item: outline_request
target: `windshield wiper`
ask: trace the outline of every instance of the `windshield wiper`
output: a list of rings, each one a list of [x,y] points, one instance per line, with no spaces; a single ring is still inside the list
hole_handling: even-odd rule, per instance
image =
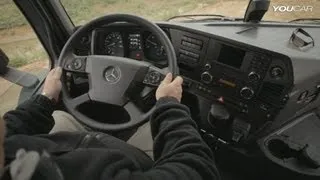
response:
[[[309,22],[307,21],[311,22],[315,22],[320,23],[320,18],[299,18],[301,19],[296,19],[289,21],[289,23],[296,22],[302,22],[306,21]]]
[[[195,22],[206,21],[214,21],[218,20],[223,21],[231,21],[242,20],[242,18],[234,18],[221,15],[213,14],[185,14],[187,15],[182,15],[174,16],[166,20],[169,21],[176,19],[183,18],[190,19],[186,21],[189,21]],[[209,17],[207,18],[200,18],[202,17]]]

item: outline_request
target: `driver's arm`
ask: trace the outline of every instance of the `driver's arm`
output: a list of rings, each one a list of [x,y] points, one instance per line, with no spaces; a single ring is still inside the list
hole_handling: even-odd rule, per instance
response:
[[[54,122],[52,115],[54,109],[54,105],[53,101],[57,101],[61,90],[61,84],[60,79],[62,72],[61,68],[56,68],[49,72],[45,82],[43,90],[42,95],[37,95],[28,100],[20,105],[14,110],[8,112],[4,115],[4,119],[6,123],[6,136],[8,137],[15,134],[23,134],[30,135],[47,133],[53,128]]]
[[[212,151],[203,140],[197,130],[197,125],[192,119],[188,108],[180,103],[182,92],[182,77],[177,77],[172,83],[172,75],[168,74],[157,90],[156,96],[158,100],[156,109],[151,119],[151,125],[152,135],[154,139],[154,153],[155,163],[152,169],[142,175],[152,179],[157,179],[161,180],[170,179],[182,179],[184,180],[193,179],[197,180],[202,179],[209,179],[211,180],[220,179],[218,171],[216,167]]]

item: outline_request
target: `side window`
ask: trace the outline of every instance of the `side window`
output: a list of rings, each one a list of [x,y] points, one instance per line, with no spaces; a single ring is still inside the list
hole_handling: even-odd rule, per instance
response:
[[[18,70],[30,73],[38,77],[40,81],[45,77],[49,69],[49,59],[45,50],[40,42],[37,37],[35,33],[22,14],[12,0],[0,0],[0,12],[7,12],[5,13],[0,13],[0,47],[9,58],[9,66],[18,69]],[[32,92],[32,89],[24,88],[20,86],[10,82],[0,77],[0,114],[1,116],[8,111],[14,109],[18,104],[21,98],[25,99],[32,93],[23,93],[26,92]]]

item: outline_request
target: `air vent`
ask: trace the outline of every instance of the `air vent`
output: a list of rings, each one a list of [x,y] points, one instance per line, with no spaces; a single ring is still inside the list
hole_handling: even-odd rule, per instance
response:
[[[274,104],[279,104],[281,102],[283,93],[284,91],[284,86],[272,83],[265,82],[264,84],[263,82],[262,88],[259,95],[258,94],[258,98],[264,102]]]

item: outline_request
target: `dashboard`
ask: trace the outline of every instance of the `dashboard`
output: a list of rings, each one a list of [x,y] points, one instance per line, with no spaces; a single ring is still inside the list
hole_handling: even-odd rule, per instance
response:
[[[207,117],[200,122],[201,128],[206,133],[213,134],[227,142],[237,143],[246,141],[267,129],[274,124],[283,124],[289,119],[292,108],[300,109],[306,105],[297,103],[297,98],[304,99],[314,94],[292,94],[294,86],[294,72],[297,68],[293,63],[293,59],[287,51],[292,51],[292,54],[303,54],[299,50],[289,47],[278,49],[273,49],[279,44],[271,42],[268,38],[245,29],[243,25],[230,27],[221,26],[209,27],[205,25],[163,23],[159,24],[169,37],[175,49],[181,74],[184,79],[184,90],[208,102],[215,109],[223,109],[217,112],[209,110]],[[75,46],[75,53],[79,55],[86,55],[91,54],[127,57],[139,61],[147,61],[161,68],[167,67],[166,52],[155,36],[146,30],[131,24],[119,23],[96,29],[84,36]],[[290,34],[296,28],[278,27],[276,29]],[[273,41],[281,37],[273,32],[272,37]],[[218,117],[225,116],[229,118],[223,119],[209,117]],[[314,96],[310,103],[316,100],[318,96]],[[262,27],[260,31],[271,31]],[[261,37],[266,43],[262,43]],[[218,129],[224,129],[220,133]]]
[[[233,125],[241,127],[238,131],[245,131],[246,136],[257,131],[267,123],[273,120],[279,111],[286,103],[288,99],[288,94],[293,84],[293,78],[292,65],[290,59],[283,55],[257,48],[249,47],[243,44],[216,39],[202,34],[190,32],[174,28],[162,27],[171,40],[175,49],[180,70],[180,74],[184,77],[184,89],[192,94],[221,105],[231,114],[241,120],[239,124]],[[167,67],[166,51],[155,36],[149,32],[138,27],[126,25],[103,27],[92,31],[91,35],[86,39],[91,39],[89,49],[84,53],[98,55],[106,55],[126,57],[140,61],[147,61],[152,63],[161,68]],[[227,141],[240,141],[241,137],[235,137],[234,133],[225,134],[223,133],[218,136]],[[217,128],[220,128],[215,119],[214,122],[209,122],[205,131],[213,131]]]
[[[261,23],[255,26],[241,22],[193,23],[178,23],[162,22],[157,24],[165,31],[172,43],[176,53],[180,74],[184,79],[184,92],[196,97],[199,101],[188,104],[190,108],[199,106],[199,116],[196,120],[203,137],[208,144],[213,140],[229,147],[241,148],[262,139],[279,129],[289,124],[302,114],[320,106],[320,79],[320,62],[319,45],[315,44],[306,50],[299,49],[292,41],[293,33],[302,28],[316,41],[320,41],[320,28],[309,26],[282,25]],[[106,55],[126,57],[135,60],[149,62],[160,68],[167,68],[166,52],[155,36],[146,30],[131,24],[119,23],[95,29],[82,37],[74,46],[75,55]],[[261,145],[268,150],[268,143]],[[305,38],[300,38],[300,44]],[[281,163],[284,159],[278,159]],[[289,130],[284,128],[283,132]]]

